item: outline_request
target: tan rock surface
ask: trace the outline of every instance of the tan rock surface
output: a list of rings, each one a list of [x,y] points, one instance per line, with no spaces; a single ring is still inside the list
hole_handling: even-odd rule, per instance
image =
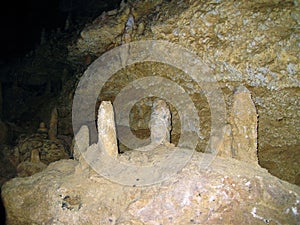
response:
[[[40,158],[42,163],[48,164],[55,161],[62,159],[66,159],[70,157],[62,141],[58,140],[54,141],[47,139],[47,135],[46,134],[42,134],[36,133],[38,134],[34,134],[27,137],[21,137],[19,140],[17,145],[13,148],[14,159],[16,162],[16,164],[26,161],[30,161],[31,155],[32,150],[38,150],[40,154]]]
[[[88,126],[82,126],[75,138],[77,142],[74,147],[74,156],[77,160],[62,160],[50,164],[45,170],[30,177],[12,179],[3,185],[1,194],[7,214],[7,223],[12,225],[17,224],[266,224],[297,224],[300,219],[300,187],[290,184],[270,175],[267,171],[251,161],[247,163],[230,158],[216,157],[213,153],[205,154],[173,146],[168,143],[164,143],[149,151],[128,151],[123,154],[112,155],[110,151],[116,138],[114,126],[114,116],[111,103],[103,101],[98,112],[98,129],[103,128],[106,133],[99,131],[97,144],[89,144],[90,136]],[[252,130],[253,121],[243,120],[236,124],[238,130],[244,127],[248,130]],[[244,162],[243,157],[248,154],[249,147],[246,143],[245,149],[240,148],[238,154]],[[38,151],[34,150],[31,159],[31,163],[39,163]],[[235,135],[235,142],[240,138],[242,143],[246,138]],[[168,119],[159,115],[151,120]],[[100,120],[106,115],[107,122]],[[167,110],[165,102],[159,100],[163,105]],[[104,145],[101,141],[106,140],[108,145]],[[166,125],[162,136],[165,137]],[[254,141],[250,138],[246,140]],[[184,163],[181,167],[177,166]]]
[[[117,137],[115,124],[113,107],[111,103],[107,101],[103,101],[99,107],[98,116],[97,121],[98,119],[98,143],[101,149],[105,149],[109,156],[116,158],[118,154],[118,150]]]
[[[87,169],[75,174],[75,170],[79,163],[73,160],[62,160],[51,164],[45,171],[26,178],[15,178],[5,183],[2,189],[2,195],[7,214],[7,223],[12,225],[18,224],[161,224],[297,224],[300,220],[300,188],[280,180],[270,175],[264,169],[231,159],[216,158],[212,165],[206,170],[199,169],[201,165],[202,153],[197,153],[186,167],[172,178],[160,184],[146,187],[137,187],[123,186],[96,175]]]
[[[193,1],[131,1],[131,5],[124,5],[112,13],[105,13],[91,24],[84,28],[77,43],[69,47],[69,56],[74,60],[88,54],[98,57],[104,52],[114,47],[122,44],[122,36],[133,7],[134,25],[131,37],[131,41],[152,39],[157,40],[166,40],[183,46],[196,53],[216,74],[224,92],[224,96],[229,110],[231,97],[235,88],[242,84],[250,90],[258,115],[258,156],[260,164],[266,168],[273,174],[294,184],[300,171],[299,140],[300,135],[299,102],[300,97],[299,48],[299,1],[281,1],[275,0],[257,1]],[[117,73],[108,83],[100,95],[102,99],[112,101],[120,90],[130,82],[144,76],[157,75],[169,78],[177,83],[188,92],[197,107],[201,120],[201,129],[204,140],[197,146],[197,151],[203,151],[208,141],[210,126],[209,108],[201,90],[181,71],[154,63],[135,65]],[[132,111],[131,124],[137,134],[140,130],[147,131],[149,119],[149,104],[147,99],[140,102]],[[171,139],[176,142],[180,133],[180,125],[171,105],[173,130]]]
[[[230,117],[230,121],[232,126],[232,138],[233,136],[232,145],[233,157],[239,160],[252,163],[258,163],[257,152],[257,115],[255,106],[251,98],[250,92],[244,87],[240,86],[236,91],[233,97],[233,104]]]

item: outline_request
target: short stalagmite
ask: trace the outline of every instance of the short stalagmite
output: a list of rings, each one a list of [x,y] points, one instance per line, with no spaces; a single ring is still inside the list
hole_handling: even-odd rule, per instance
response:
[[[170,143],[171,122],[171,115],[170,110],[168,106],[165,101],[158,99],[153,103],[151,117],[149,125],[151,132],[151,143],[161,144],[164,143]]]
[[[49,127],[49,131],[48,134],[49,138],[51,141],[55,141],[57,138],[57,134],[58,118],[58,113],[56,108],[55,107],[52,111],[51,116]]]

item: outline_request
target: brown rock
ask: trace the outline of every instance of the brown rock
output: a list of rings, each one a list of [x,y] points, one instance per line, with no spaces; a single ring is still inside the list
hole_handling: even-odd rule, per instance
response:
[[[39,127],[37,131],[39,133],[48,133],[48,130],[45,123],[43,122],[42,121],[39,125]]]
[[[187,48],[199,56],[218,76],[225,98],[230,99],[233,86],[242,85],[249,87],[259,116],[258,138],[259,140],[258,153],[261,162],[274,161],[280,169],[271,172],[282,179],[293,182],[300,171],[299,162],[299,147],[300,139],[299,128],[300,124],[299,107],[300,92],[299,71],[299,49],[297,28],[300,20],[299,13],[299,1],[288,0],[284,1],[271,0],[262,2],[257,0],[253,1],[242,0],[238,2],[232,1],[200,1],[196,0],[186,1],[141,1],[133,0],[128,3],[123,2],[121,8],[109,13],[104,13],[84,28],[76,44],[69,46],[69,58],[75,61],[88,54],[99,57],[104,52],[121,44],[121,40],[130,12],[129,8],[134,7],[134,16],[136,24],[144,24],[130,35],[131,41],[142,40],[166,40]],[[148,63],[126,67],[126,72],[121,71],[107,83],[110,83],[104,88],[100,99],[113,99],[127,83],[144,76],[150,76],[157,75],[170,78],[182,87],[188,92],[199,111],[201,123],[201,132],[204,137],[197,147],[196,151],[203,151],[209,139],[210,126],[209,107],[198,93],[202,93],[187,75],[163,65]],[[133,130],[148,128],[150,110],[141,103],[139,112],[133,110],[131,123]],[[178,141],[180,134],[180,123],[173,117],[172,143]],[[285,150],[283,154],[274,154],[273,149]],[[230,103],[229,99],[226,105],[229,109]],[[172,110],[172,116],[177,115]],[[177,57],[171,54],[170,58]]]
[[[37,150],[40,154],[40,158],[42,162],[48,165],[50,163],[61,159],[65,159],[69,158],[69,155],[67,150],[64,145],[60,140],[52,141],[48,139],[47,140],[47,135],[38,133],[39,134],[34,134],[27,137],[21,138],[18,143],[14,148],[13,152],[14,158],[14,162],[15,160],[17,164],[22,162],[29,161],[30,161],[31,157],[31,154],[32,150]]]
[[[258,164],[257,151],[257,115],[255,106],[251,98],[250,92],[244,87],[240,86],[235,93],[233,97],[233,105],[231,111],[232,137],[232,145],[233,157],[242,161]]]
[[[19,177],[22,177],[31,176],[36,173],[40,172],[46,168],[48,166],[40,161],[39,150],[37,149],[33,149],[31,153],[31,157],[30,161],[25,161],[20,163],[17,168],[17,172]]]
[[[217,157],[209,169],[205,171],[201,170],[200,162],[206,154],[196,153],[188,165],[176,175],[163,183],[146,187],[137,187],[123,186],[119,184],[98,176],[97,179],[92,179],[84,173],[74,173],[78,162],[73,160],[63,160],[53,163],[44,171],[31,177],[13,179],[4,184],[2,191],[2,195],[7,214],[7,223],[12,225],[17,224],[109,224],[194,224],[263,224],[267,223],[284,224],[296,224],[300,219],[299,213],[300,207],[300,188],[275,178],[262,169],[230,158],[224,159]],[[31,209],[29,214],[24,208]]]

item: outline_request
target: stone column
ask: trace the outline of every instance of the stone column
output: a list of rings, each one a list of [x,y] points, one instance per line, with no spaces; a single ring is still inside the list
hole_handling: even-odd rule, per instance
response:
[[[103,101],[100,106],[98,112],[98,119],[97,123],[98,127],[98,145],[99,143],[101,149],[106,151],[111,157],[116,158],[118,154],[118,150],[117,139],[115,123],[113,107],[110,101]]]
[[[233,96],[233,105],[232,105],[230,122],[232,127],[232,151],[233,157],[242,161],[254,163],[258,164],[257,149],[257,114],[255,106],[251,98],[251,94],[247,88],[243,86],[239,86]]]
[[[50,140],[55,141],[57,138],[57,134],[58,118],[58,113],[56,108],[55,107],[52,111],[50,120],[49,127],[48,135]]]
[[[151,117],[149,127],[150,127],[151,135],[151,143],[156,143],[161,144],[166,142],[170,143],[171,122],[171,115],[170,110],[168,106],[165,101],[158,99],[153,102]]]

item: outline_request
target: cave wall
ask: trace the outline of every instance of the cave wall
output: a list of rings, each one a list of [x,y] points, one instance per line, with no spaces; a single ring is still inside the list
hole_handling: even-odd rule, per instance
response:
[[[258,137],[258,152],[260,165],[266,168],[273,174],[290,182],[299,184],[300,169],[299,144],[300,131],[299,102],[300,91],[299,86],[299,33],[297,29],[300,20],[298,2],[292,1],[264,0],[266,1],[241,1],[237,2],[229,1],[133,1],[129,4],[121,4],[120,8],[104,13],[83,29],[77,42],[69,46],[69,60],[80,61],[84,58],[90,58],[95,59],[105,52],[127,41],[148,40],[165,40],[182,46],[197,54],[213,71],[223,91],[227,107],[231,107],[231,97],[236,87],[242,84],[250,90],[259,116]],[[208,105],[200,87],[193,83],[187,74],[174,68],[156,63],[133,65],[120,71],[110,79],[99,95],[99,100],[113,100],[123,86],[134,80],[145,76],[156,75],[168,78],[176,82],[186,90],[193,100],[199,112],[203,137],[196,150],[203,151],[209,137],[210,125],[210,114]],[[133,130],[140,131],[140,136],[147,135],[150,105],[153,100],[145,99],[132,110],[131,124]],[[173,110],[173,142],[178,139],[180,126],[176,110]],[[134,24],[130,33],[126,33],[126,23],[131,15],[134,19]]]

